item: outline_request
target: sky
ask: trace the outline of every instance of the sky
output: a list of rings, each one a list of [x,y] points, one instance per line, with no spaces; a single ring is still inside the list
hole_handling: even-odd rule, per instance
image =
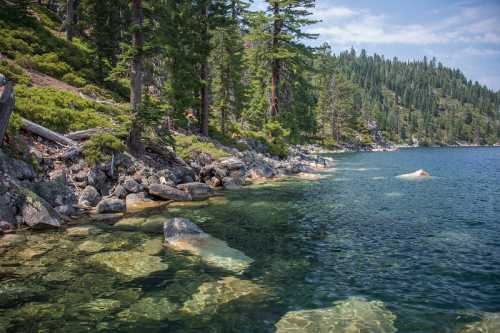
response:
[[[336,53],[353,47],[357,51],[364,49],[370,54],[377,53],[388,58],[398,57],[403,60],[423,59],[424,55],[430,59],[434,57],[446,66],[460,69],[471,81],[477,81],[495,91],[500,91],[500,0],[465,0],[461,1],[445,0],[421,0],[417,1],[407,0],[381,0],[377,1],[359,0],[317,0],[312,18],[321,20],[321,22],[309,27],[307,31],[321,34],[317,40],[305,42],[313,47],[327,41]],[[265,5],[263,0],[256,0],[253,9],[264,9]]]

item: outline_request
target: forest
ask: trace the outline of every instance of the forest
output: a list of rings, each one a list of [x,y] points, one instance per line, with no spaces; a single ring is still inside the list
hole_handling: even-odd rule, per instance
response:
[[[403,61],[352,49],[336,54],[327,43],[312,48],[310,42],[319,36],[308,33],[308,27],[317,22],[311,12],[316,3],[312,0],[269,0],[265,11],[253,11],[249,2],[237,0],[200,1],[136,0],[77,0],[57,1],[0,0],[0,72],[16,83],[17,104],[10,131],[15,131],[18,117],[23,117],[60,132],[109,125],[116,130],[111,134],[102,137],[96,144],[118,147],[127,146],[131,151],[142,152],[145,142],[152,140],[173,144],[172,130],[198,133],[228,144],[237,144],[239,138],[252,138],[267,144],[270,154],[285,157],[289,143],[317,143],[329,147],[364,147],[373,144],[372,128],[379,129],[385,141],[398,144],[438,145],[471,144],[497,144],[500,139],[500,92],[494,92],[479,83],[468,80],[460,70],[448,68],[435,59]],[[32,72],[45,74],[70,86],[64,89],[34,85]],[[99,103],[67,95],[69,89],[107,103]]]

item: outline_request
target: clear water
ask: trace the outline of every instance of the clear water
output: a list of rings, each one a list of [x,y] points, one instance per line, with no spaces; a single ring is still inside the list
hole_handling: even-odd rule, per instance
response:
[[[399,332],[458,332],[468,323],[479,321],[485,313],[500,312],[500,149],[476,148],[472,149],[419,149],[390,153],[361,153],[336,155],[336,170],[318,181],[284,181],[249,187],[206,202],[173,206],[146,213],[189,218],[207,232],[256,260],[244,274],[238,275],[208,265],[194,256],[165,249],[158,253],[168,268],[134,280],[89,260],[90,255],[77,249],[83,242],[91,240],[102,243],[100,252],[137,250],[148,240],[162,238],[161,232],[119,231],[110,224],[93,222],[101,234],[81,238],[69,237],[63,232],[48,234],[28,235],[27,244],[3,254],[0,260],[0,332],[275,332],[275,323],[288,311],[330,307],[335,302],[358,296],[382,302],[397,318],[394,324]],[[433,178],[418,181],[402,180],[394,177],[422,168],[430,172]],[[26,245],[43,253],[26,260]],[[130,316],[126,311],[131,308],[149,316]]]

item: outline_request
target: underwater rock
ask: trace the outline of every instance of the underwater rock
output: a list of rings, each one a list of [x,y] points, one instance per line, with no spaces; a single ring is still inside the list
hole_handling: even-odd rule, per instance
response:
[[[117,300],[112,299],[98,298],[88,303],[78,306],[78,310],[82,312],[107,314],[112,313],[119,309],[121,306],[121,302]]]
[[[276,333],[287,333],[291,332],[310,333],[322,332],[343,333],[359,332],[360,333],[394,333],[396,330],[394,323],[396,316],[389,311],[381,301],[368,301],[359,297],[352,297],[346,300],[336,302],[334,307],[319,309],[295,311],[288,312],[285,316],[280,319],[276,325],[277,329]]]
[[[69,281],[75,278],[75,275],[69,271],[65,270],[59,270],[61,271],[56,271],[47,273],[44,277],[43,275],[43,280],[49,282],[62,282]]]
[[[22,244],[26,241],[26,237],[16,234],[8,234],[1,237],[0,238],[0,248],[7,248],[16,246]]]
[[[163,249],[164,248],[163,244],[163,240],[159,239],[151,239],[147,241],[142,245],[142,252],[147,255],[156,255],[160,253]]]
[[[161,234],[163,225],[167,219],[160,215],[156,215],[149,217],[145,218],[139,217],[135,217],[125,218],[120,220],[112,226],[118,229],[128,231],[140,231],[150,233],[156,233]]]
[[[99,252],[105,248],[104,244],[94,241],[89,240],[82,243],[78,246],[78,250],[89,253],[95,253]]]
[[[164,233],[167,246],[172,249],[180,251],[187,251],[199,257],[207,264],[237,273],[241,273],[254,261],[240,251],[229,247],[226,242],[213,237],[205,233],[197,226],[189,220],[180,218],[173,218],[166,221],[164,225]]]
[[[200,285],[196,293],[188,300],[183,304],[182,311],[192,315],[212,315],[216,313],[220,307],[238,299],[245,298],[246,301],[253,304],[263,302],[261,301],[270,295],[264,288],[249,280],[243,280],[233,277],[226,277],[221,280],[213,282],[206,282]]]
[[[42,295],[46,293],[46,289],[42,286],[37,285],[29,283],[25,281],[18,281],[12,282],[6,281],[1,283],[0,284],[0,307],[9,306],[16,304],[23,303]]]
[[[66,229],[66,234],[71,237],[85,237],[87,236],[96,234],[100,232],[100,230],[92,226],[80,226],[78,227],[73,227]]]
[[[161,257],[146,255],[144,253],[137,251],[112,251],[108,252],[98,253],[93,255],[89,258],[90,262],[105,266],[131,279],[133,279],[145,277],[153,273],[168,269],[168,265],[162,261]]]
[[[122,311],[117,315],[120,321],[133,322],[143,320],[149,320],[160,321],[169,319],[172,315],[172,313],[178,309],[178,306],[176,304],[172,303],[163,297],[160,298],[146,297],[141,299],[137,302],[133,304],[127,309]]]
[[[404,174],[397,176],[397,178],[408,179],[416,179],[420,178],[429,177],[430,175],[428,172],[422,169],[420,169],[412,173]]]
[[[318,174],[302,172],[299,173],[294,176],[296,177],[305,180],[315,181],[316,180],[320,180],[322,177],[322,175]]]
[[[459,333],[495,333],[500,332],[500,313],[486,313],[480,321],[470,324],[466,325]]]
[[[15,312],[14,316],[20,318],[24,320],[28,320],[59,319],[63,317],[65,311],[65,307],[63,304],[51,303],[42,303],[32,302],[24,305]]]

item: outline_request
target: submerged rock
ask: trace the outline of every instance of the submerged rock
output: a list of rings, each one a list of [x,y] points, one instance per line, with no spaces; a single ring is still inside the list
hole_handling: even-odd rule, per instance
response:
[[[421,169],[412,173],[404,174],[397,176],[398,178],[407,179],[416,179],[420,178],[429,177],[430,175],[428,172],[422,169]]]
[[[113,226],[118,229],[128,231],[140,231],[148,233],[156,233],[161,234],[163,225],[167,219],[160,215],[155,215],[146,218],[142,217],[131,217],[122,219],[117,222]]]
[[[336,302],[334,307],[319,309],[295,311],[288,312],[285,316],[280,319],[276,325],[277,329],[276,333],[287,333],[291,332],[310,333],[322,332],[343,333],[359,332],[360,333],[393,333],[397,331],[394,325],[396,316],[389,311],[381,301],[368,301],[359,297],[352,297],[346,300]]]
[[[163,201],[156,201],[146,197],[144,192],[139,193],[131,193],[126,196],[126,208],[127,212],[137,212],[148,208],[152,208],[159,207],[167,203]]]
[[[89,258],[90,262],[105,266],[113,270],[118,273],[122,274],[131,279],[145,277],[153,273],[168,269],[168,265],[162,261],[162,258],[157,256],[150,256],[138,251],[112,251],[110,252],[106,252],[94,254]]]
[[[66,234],[71,237],[86,237],[90,235],[94,235],[99,233],[101,231],[100,230],[92,226],[80,226],[76,227],[73,227],[66,229]]]
[[[201,260],[210,265],[237,273],[241,273],[254,261],[240,251],[229,247],[226,242],[213,237],[203,232],[200,228],[187,219],[175,218],[166,220],[164,227],[164,231],[166,243],[169,248],[180,251],[187,251],[201,258]]]
[[[94,241],[89,240],[82,243],[78,246],[78,250],[89,253],[95,253],[99,252],[105,248],[104,244]]]
[[[137,321],[146,320],[161,321],[169,319],[172,315],[172,313],[178,309],[178,306],[170,301],[163,297],[161,298],[146,297],[141,299],[137,302],[133,304],[127,309],[122,311],[117,315],[120,321],[133,322]]]
[[[480,321],[470,324],[466,325],[459,333],[495,333],[500,332],[500,313],[489,313],[484,315]]]
[[[0,238],[0,249],[3,248],[7,248],[16,246],[22,244],[26,241],[26,237],[16,234],[8,234],[1,237]]]
[[[196,293],[188,300],[184,304],[181,310],[192,315],[211,315],[216,314],[220,307],[238,299],[245,298],[245,301],[251,303],[258,303],[270,295],[264,288],[249,280],[243,280],[233,277],[226,277],[221,280],[214,282],[206,282],[200,285]]]

